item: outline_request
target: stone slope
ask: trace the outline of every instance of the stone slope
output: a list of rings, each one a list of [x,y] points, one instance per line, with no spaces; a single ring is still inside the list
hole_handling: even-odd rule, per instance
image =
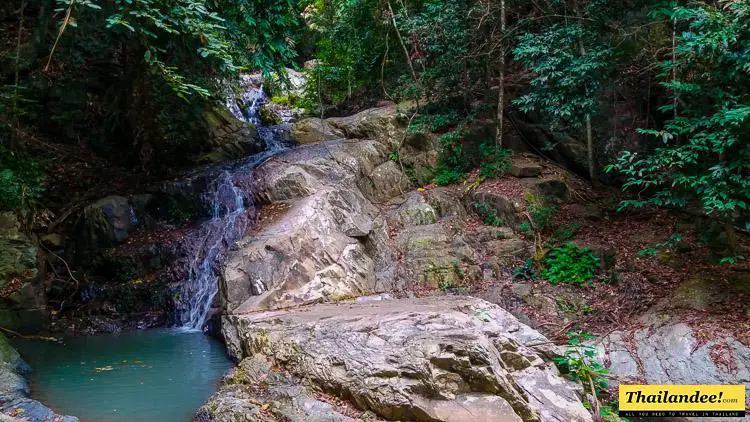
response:
[[[377,299],[335,304],[322,304],[289,310],[225,316],[223,330],[230,352],[238,358],[262,359],[282,367],[291,376],[306,382],[308,394],[317,390],[349,400],[359,409],[369,411],[388,420],[445,421],[588,421],[592,418],[582,404],[580,386],[563,378],[548,360],[559,352],[541,334],[525,325],[499,307],[475,298],[445,296],[422,299]],[[218,410],[226,399],[226,393],[219,393],[212,401]],[[229,420],[222,417],[207,420]]]

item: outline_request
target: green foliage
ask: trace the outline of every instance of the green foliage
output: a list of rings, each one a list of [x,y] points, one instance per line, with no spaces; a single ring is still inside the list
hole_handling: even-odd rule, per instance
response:
[[[470,167],[463,145],[463,137],[460,129],[443,134],[438,138],[440,151],[439,152],[439,163],[436,169],[435,181],[438,185],[443,186],[460,181],[465,173]]]
[[[439,166],[436,170],[435,179],[435,183],[439,186],[446,186],[451,184],[460,182],[463,178],[463,173],[458,171],[449,169],[443,166]]]
[[[486,178],[493,178],[500,177],[506,174],[510,171],[512,166],[511,159],[511,151],[493,144],[483,143],[485,144],[480,145],[481,157],[479,175]]]
[[[575,313],[580,313],[584,315],[591,315],[596,311],[595,308],[588,304],[584,303],[580,304],[571,302],[561,297],[556,297],[556,301],[559,308],[561,310],[564,312]]]
[[[721,259],[719,264],[723,267],[729,267],[734,265],[740,261],[747,259],[743,256],[732,256],[730,257],[725,257]]]
[[[426,116],[430,119],[430,130],[434,132],[439,132],[444,130],[449,127],[454,126],[461,121],[456,111],[452,110],[447,113],[443,114],[438,114],[430,116]]]
[[[544,261],[546,268],[543,272],[544,278],[554,285],[560,283],[581,286],[586,283],[592,281],[600,264],[600,259],[593,254],[590,248],[579,248],[575,243],[569,243],[552,249],[547,255]]]
[[[571,223],[558,227],[555,231],[553,237],[550,241],[550,243],[566,242],[572,239],[573,237],[580,228],[580,225],[576,223]]]
[[[547,203],[542,197],[528,191],[524,196],[525,201],[535,229],[541,232],[545,231],[551,227],[554,221],[554,216],[558,209],[555,205]]]
[[[605,368],[603,364],[596,359],[596,349],[592,346],[586,343],[596,339],[596,336],[590,334],[585,332],[571,332],[567,333],[569,338],[564,357],[554,358],[555,363],[559,366],[562,372],[566,373],[569,378],[575,381],[580,382],[586,391],[596,397],[608,387],[607,374],[610,372]],[[601,409],[606,413],[611,409]]]
[[[44,175],[40,165],[23,152],[8,150],[0,144],[0,211],[18,210],[25,212],[34,208],[38,201],[43,190]]]
[[[459,260],[453,260],[451,263],[452,270],[455,275],[460,279],[463,279],[465,275],[463,269]]]
[[[539,279],[539,274],[536,268],[536,262],[531,257],[524,262],[524,264],[513,269],[512,273],[513,279],[518,279],[530,281]]]
[[[128,0],[116,2],[112,5],[100,5],[99,1],[86,0],[75,2],[56,0],[59,13],[71,6],[72,10],[69,26],[83,32],[97,29],[98,24],[104,26],[121,40],[137,40],[132,46],[141,53],[139,58],[156,74],[160,75],[178,97],[187,100],[194,96],[207,97],[210,93],[209,88],[196,84],[188,75],[196,69],[207,69],[224,74],[235,74],[242,68],[253,68],[260,69],[267,73],[294,58],[296,53],[290,42],[291,31],[298,27],[298,18],[295,2],[288,0],[261,1],[257,0]],[[78,26],[79,20],[87,24]]]
[[[485,201],[476,201],[472,206],[477,213],[482,217],[484,223],[491,226],[500,227],[504,226],[504,222],[497,215],[497,211],[489,202]]]
[[[659,242],[655,247],[645,248],[639,251],[639,256],[650,257],[655,257],[659,250],[669,249],[673,249],[677,248],[684,238],[681,234],[676,233],[669,236],[671,237],[662,242]]]
[[[649,257],[655,257],[659,251],[655,248],[645,248],[641,250],[640,249],[639,254],[640,256]]]
[[[598,90],[610,65],[608,60],[612,52],[606,46],[597,44],[595,34],[577,23],[570,22],[546,27],[539,32],[526,32],[519,38],[518,45],[514,50],[515,58],[533,72],[535,76],[530,82],[532,91],[513,101],[523,112],[539,111],[549,118],[553,129],[578,128],[582,126],[586,115],[595,113],[598,109]],[[584,47],[581,43],[591,44]]]
[[[294,98],[290,96],[272,96],[270,100],[271,103],[281,105],[289,106],[294,105]]]
[[[672,98],[659,111],[671,116],[660,129],[640,128],[640,133],[654,139],[654,149],[644,152],[624,151],[615,163],[607,167],[607,171],[615,171],[625,176],[624,188],[647,193],[651,195],[623,202],[623,207],[652,205],[675,207],[686,207],[696,200],[707,213],[725,219],[737,219],[750,228],[750,180],[747,169],[750,164],[750,81],[747,74],[750,67],[750,5],[747,1],[719,3],[696,3],[688,7],[678,6],[653,10],[652,17],[670,22],[676,19],[680,26],[675,44],[675,63],[670,59],[661,63],[662,85]]]

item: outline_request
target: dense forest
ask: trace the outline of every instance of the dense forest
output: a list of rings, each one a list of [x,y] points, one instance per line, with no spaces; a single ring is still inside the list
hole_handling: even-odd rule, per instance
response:
[[[747,307],[750,239],[750,0],[3,0],[0,6],[0,332],[20,338],[45,332],[87,334],[176,325],[220,335],[231,355],[242,364],[202,412],[201,422],[231,420],[238,407],[223,400],[243,385],[260,420],[319,420],[275,404],[287,400],[251,389],[248,374],[272,378],[286,389],[299,378],[319,386],[304,393],[335,410],[323,411],[360,420],[453,420],[450,415],[476,411],[490,420],[543,420],[552,411],[566,420],[616,420],[617,397],[610,381],[629,370],[639,383],[750,383],[750,311]],[[403,367],[373,369],[364,364],[400,350],[393,337],[421,345],[417,327],[427,326],[434,305],[445,311],[435,333],[452,357],[424,358],[429,374],[403,375]],[[574,404],[563,408],[534,398],[520,373],[552,361],[588,395],[556,391]],[[335,327],[310,341],[308,332],[283,318],[242,321],[242,314],[319,305],[306,324]],[[404,319],[375,351],[345,335],[362,331],[377,312]],[[387,302],[378,312],[351,305],[351,321],[323,306],[381,293],[427,302]],[[346,374],[332,370],[327,379],[289,357],[308,346],[317,363],[355,354]],[[508,379],[486,381],[476,373],[475,344],[491,349]],[[494,406],[481,401],[452,402],[465,393],[502,395],[516,419],[495,419]],[[541,331],[543,343],[491,326],[485,338],[475,326],[498,320]],[[445,370],[463,381],[439,382],[404,393],[399,387]],[[357,382],[382,377],[397,394],[380,396]],[[473,346],[455,346],[447,326],[462,330]],[[266,338],[267,332],[305,346],[286,348]],[[552,343],[568,345],[563,356],[541,349]],[[253,347],[271,363],[248,362]],[[666,349],[686,338],[696,340],[690,347]],[[700,365],[694,372],[666,359]],[[432,399],[457,406],[441,408]]]
[[[44,207],[44,186],[53,171],[34,151],[78,144],[121,166],[140,167],[147,172],[166,172],[185,165],[189,157],[205,150],[208,131],[201,113],[210,102],[223,101],[223,94],[241,71],[261,70],[284,81],[284,67],[301,68],[304,61],[314,60],[316,65],[306,70],[311,81],[300,98],[276,98],[300,104],[313,115],[336,115],[361,109],[382,99],[419,101],[419,112],[411,123],[414,131],[427,124],[441,133],[441,160],[433,175],[440,182],[458,181],[469,168],[502,155],[508,123],[523,118],[539,122],[554,136],[539,151],[565,150],[565,143],[583,143],[587,153],[576,155],[572,164],[592,180],[620,184],[635,194],[626,206],[691,207],[746,229],[750,180],[747,176],[750,54],[747,2],[612,1],[353,1],[160,1],[6,1],[2,7],[3,43],[2,66],[2,208],[9,209]],[[479,145],[462,145],[462,133],[478,119],[491,119],[496,127],[494,139]]]

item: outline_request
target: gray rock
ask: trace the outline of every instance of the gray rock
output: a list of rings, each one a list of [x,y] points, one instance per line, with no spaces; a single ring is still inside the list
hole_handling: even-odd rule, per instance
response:
[[[644,381],[649,384],[750,384],[750,348],[728,335],[705,340],[689,326],[667,315],[653,311],[640,318],[648,327],[632,331],[617,331],[605,337],[597,347],[599,357],[616,377],[618,382]],[[746,399],[750,400],[750,390]]]
[[[317,118],[308,118],[292,124],[291,134],[294,141],[299,144],[308,144],[341,139],[345,138],[343,131],[324,120]]]
[[[135,212],[127,198],[120,196],[108,196],[85,208],[76,225],[78,249],[83,250],[93,250],[115,246],[123,242],[136,227],[138,222]]]
[[[452,191],[447,188],[439,187],[428,191],[427,192],[428,203],[437,213],[440,218],[452,217],[455,218],[462,218],[466,216],[467,212],[460,198]]]
[[[244,312],[287,307],[316,302],[371,294],[384,291],[392,285],[394,265],[389,257],[387,227],[379,210],[358,187],[365,178],[387,160],[381,145],[372,141],[340,141],[301,147],[265,164],[255,172],[258,195],[269,201],[287,201],[291,206],[278,222],[238,242],[228,255],[220,286],[224,307],[230,311]]]
[[[389,151],[394,151],[399,147],[404,139],[407,118],[398,110],[400,106],[392,105],[391,106],[369,109],[354,115],[346,117],[326,119],[328,122],[342,130],[348,138],[368,139],[372,139],[377,141],[388,147]]]
[[[411,189],[411,184],[409,179],[401,170],[399,164],[394,161],[387,161],[374,169],[363,182],[359,184],[360,188],[364,194],[371,198],[376,202],[384,202],[389,199],[407,192]]]
[[[556,179],[540,179],[532,178],[523,180],[526,190],[531,192],[543,198],[544,200],[552,202],[562,202],[567,201],[570,197],[570,191],[567,185],[564,181]]]
[[[425,200],[418,192],[410,192],[407,196],[407,201],[400,207],[398,211],[401,223],[407,226],[429,225],[437,222],[437,213]]]
[[[281,371],[274,371],[273,365],[261,355],[256,355],[243,361],[225,377],[220,389],[197,413],[194,422],[227,422],[248,421],[257,422],[266,421],[273,422],[281,420],[319,422],[347,422],[355,420],[339,413],[331,404],[318,400],[310,389],[303,385],[299,379]]]
[[[0,411],[7,414],[16,415],[20,416],[22,421],[39,422],[55,421],[64,422],[79,422],[78,418],[71,416],[65,416],[59,415],[49,408],[38,401],[26,398],[20,398],[15,400],[3,402],[0,406]]]
[[[531,296],[532,290],[532,286],[527,283],[514,283],[512,286],[512,293],[522,298],[527,298]]]
[[[523,221],[520,214],[521,204],[508,197],[498,194],[490,192],[480,192],[474,191],[470,196],[470,202],[468,208],[476,213],[480,212],[475,205],[480,202],[488,205],[490,210],[494,211],[496,218],[499,218],[505,226],[512,228],[514,230],[518,230],[522,221]],[[485,215],[479,215],[480,218],[484,219]]]
[[[542,171],[542,167],[539,165],[531,163],[514,163],[510,171],[511,175],[517,178],[529,178],[536,177],[540,175]]]
[[[222,107],[212,107],[203,111],[202,116],[211,136],[207,140],[206,148],[209,152],[193,158],[199,164],[216,163],[231,159],[241,158],[262,151],[264,144],[258,134],[258,130],[251,124],[239,120],[228,110]]]
[[[12,212],[0,213],[0,291],[4,291],[4,296],[0,302],[0,326],[17,331],[33,331],[41,328],[47,323],[46,304],[44,288],[44,282],[38,274],[38,265],[37,256],[39,252],[37,246],[33,240],[23,232],[21,224]]]
[[[550,421],[591,421],[591,416],[581,403],[582,389],[576,384],[563,378],[548,361],[549,357],[558,355],[559,349],[548,345],[545,338],[500,308],[482,300],[465,297],[436,297],[428,299],[410,299],[305,307],[294,310],[226,316],[222,327],[230,352],[239,358],[264,359],[275,362],[294,376],[325,392],[348,400],[361,410],[368,410],[386,419],[428,421],[499,420]]]

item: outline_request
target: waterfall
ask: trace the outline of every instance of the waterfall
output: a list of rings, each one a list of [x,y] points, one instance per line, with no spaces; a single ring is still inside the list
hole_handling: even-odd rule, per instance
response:
[[[228,245],[240,239],[245,232],[249,218],[242,192],[235,186],[233,178],[229,171],[224,171],[215,182],[210,201],[212,212],[211,220],[203,225],[201,236],[201,242],[197,248],[197,252],[191,260],[189,268],[189,278],[183,289],[182,293],[187,300],[187,310],[181,317],[183,327],[190,329],[202,329],[210,316],[211,307],[218,292],[217,272],[214,266],[218,263],[220,255]]]
[[[182,286],[180,299],[183,304],[177,313],[178,322],[184,329],[195,330],[203,330],[211,316],[213,304],[218,293],[218,280],[220,269],[226,250],[243,237],[249,225],[255,218],[256,210],[252,192],[241,191],[235,178],[241,176],[243,180],[250,180],[253,170],[271,157],[287,149],[289,133],[287,125],[261,127],[260,110],[266,101],[262,82],[258,85],[257,78],[246,75],[241,80],[243,92],[240,98],[233,97],[227,100],[227,106],[238,119],[256,126],[260,137],[266,143],[266,151],[243,159],[220,171],[204,195],[204,202],[208,204],[211,210],[211,219],[202,225],[194,252],[189,262],[188,280]]]

